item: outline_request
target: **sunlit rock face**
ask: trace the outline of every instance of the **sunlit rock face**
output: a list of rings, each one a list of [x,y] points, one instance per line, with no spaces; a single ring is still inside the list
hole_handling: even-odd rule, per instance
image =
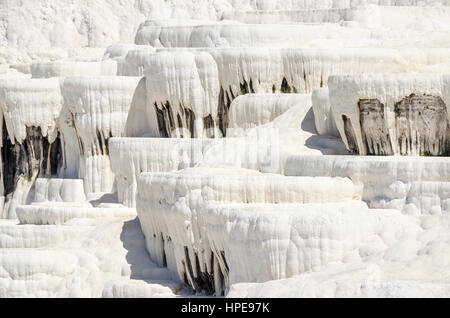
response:
[[[436,205],[436,213],[440,215],[448,199],[448,194],[440,195],[441,191],[445,191],[445,187],[448,180],[449,166],[447,157],[440,157],[432,158],[428,157],[398,156],[372,156],[368,157],[362,156],[357,157],[345,156],[304,156],[292,155],[287,158],[285,165],[285,174],[289,176],[342,176],[349,177],[357,186],[362,188],[362,198],[371,208],[394,208],[413,215],[428,214],[431,208]],[[421,201],[427,205],[427,209],[420,209]],[[418,186],[422,189],[418,195],[416,190]],[[417,200],[419,205],[409,205]],[[428,185],[428,190],[423,189]]]
[[[62,77],[72,76],[76,75],[81,76],[115,76],[117,73],[117,63],[113,60],[108,60],[104,61],[91,61],[93,62],[75,61],[47,62],[35,63],[31,64],[31,72],[32,78],[39,78]]]
[[[111,165],[116,177],[116,184],[119,199],[126,205],[132,207],[136,206],[137,180],[139,175],[145,172],[168,172],[180,170],[193,167],[201,162],[209,148],[214,144],[214,139],[164,138],[111,138],[110,143]]]
[[[312,107],[314,114],[315,126],[317,131],[319,135],[339,136],[334,117],[331,107],[329,97],[329,92],[327,88],[319,88],[314,90],[311,96],[312,100]]]
[[[307,111],[309,111],[312,103],[310,94],[246,94],[238,97],[231,103],[229,113],[228,136],[232,135],[231,130],[247,130],[273,122],[278,117],[285,113],[290,109],[294,107],[304,108]]]
[[[34,202],[84,202],[86,198],[84,191],[83,183],[81,179],[55,178],[37,178],[35,185],[35,191]]]
[[[62,161],[62,147],[59,133],[57,127],[57,121],[62,105],[58,79],[45,79],[41,80],[27,79],[5,79],[0,82],[0,100],[2,116],[2,168],[1,172],[2,182],[2,195],[4,202],[2,216],[6,218],[15,218],[15,205],[26,203],[29,190],[38,176],[44,176],[49,177],[57,174]]]
[[[222,289],[229,287],[228,268],[233,260],[227,259],[223,249],[214,250],[217,233],[208,234],[205,230],[211,222],[207,219],[208,215],[206,210],[209,204],[254,203],[274,203],[320,203],[350,201],[359,196],[349,179],[310,178],[275,176],[266,176],[251,170],[194,168],[175,173],[157,174],[142,174],[138,182],[137,210],[146,236],[147,248],[159,264],[166,265],[184,281],[198,291],[205,289],[209,292],[221,293]],[[242,279],[253,279],[248,276]],[[264,257],[270,257],[267,253]]]
[[[450,297],[450,251],[450,10],[450,0],[217,0],[213,1],[49,0],[0,3],[0,297],[181,297],[186,296],[271,297]]]
[[[203,137],[205,131],[213,136],[217,119],[217,103],[219,91],[219,84],[217,67],[211,55],[203,52],[189,53],[159,53],[148,57],[146,75],[147,95],[147,107],[154,108],[161,137],[194,137],[199,138]]]
[[[342,76],[330,77],[329,84],[330,101],[339,131],[349,150],[355,153],[371,155],[411,155],[434,156],[447,155],[448,153],[450,119],[448,110],[450,107],[444,102],[450,100],[446,95],[445,83],[444,79],[437,75],[411,76],[379,75],[381,76]]]
[[[68,111],[70,116],[68,119],[78,142],[80,157],[80,176],[85,182],[86,192],[111,192],[113,188],[114,177],[110,167],[108,142],[111,137],[122,137],[129,110],[131,106],[136,89],[140,80],[138,77],[120,77],[95,77],[91,78],[75,77],[67,77],[62,82],[61,87],[65,107]]]
[[[123,76],[143,76],[145,68],[145,61],[148,55],[152,53],[156,53],[156,49],[150,46],[144,46],[135,45],[129,50],[125,50],[127,51],[122,53],[126,55],[116,58],[118,60],[117,64],[118,64],[117,74]]]

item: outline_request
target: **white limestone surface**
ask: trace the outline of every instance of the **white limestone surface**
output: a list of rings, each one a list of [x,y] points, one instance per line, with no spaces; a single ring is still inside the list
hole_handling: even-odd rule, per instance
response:
[[[39,127],[44,137],[48,137],[49,141],[53,141],[56,137],[57,133],[56,123],[62,106],[62,99],[58,79],[4,79],[0,81],[0,105],[8,133],[12,143],[16,141],[21,142],[26,138],[26,127],[32,126]]]
[[[135,45],[132,49],[128,50],[126,54],[122,58],[118,60],[118,66],[117,75],[122,76],[144,76],[145,70],[145,61],[147,56],[151,54],[156,53],[156,49],[150,46],[143,46]]]
[[[450,66],[450,0],[118,0],[15,0],[0,1],[0,168],[0,217],[13,220],[0,220],[0,297],[178,297],[183,296],[276,297],[450,297],[450,159]]]
[[[167,297],[185,293],[182,286],[178,283],[171,280],[167,269],[159,267],[149,260],[144,247],[144,242],[139,223],[134,217],[81,220],[70,220],[64,225],[59,225],[62,231],[67,233],[72,229],[79,228],[70,239],[60,242],[54,241],[54,245],[37,248],[0,248],[0,297],[91,297],[95,298],[113,295],[123,297],[153,297],[158,295]],[[47,230],[48,234],[55,236],[56,233],[51,226],[39,225],[41,234]],[[44,237],[35,241],[43,241]]]
[[[318,88],[313,91],[312,96],[312,106],[314,113],[315,126],[317,131],[320,135],[324,135],[339,136],[334,117],[331,107],[329,99],[329,92],[327,88]]]
[[[118,196],[120,201],[127,206],[134,207],[136,203],[136,197],[137,179],[140,174],[146,172],[166,172],[180,170],[197,165],[203,158],[205,151],[215,141],[211,139],[155,138],[111,138],[109,143],[112,169],[116,177],[116,181]]]
[[[446,153],[448,138],[448,124],[450,120],[450,99],[443,87],[445,83],[439,75],[388,75],[380,75],[330,76],[328,82],[331,108],[338,129],[343,140],[349,149],[362,155],[372,154],[385,155],[399,154],[404,155],[441,155]]]
[[[211,260],[214,250],[216,235],[209,237],[205,231],[211,222],[205,213],[210,203],[281,203],[320,203],[350,201],[359,196],[349,179],[311,178],[295,178],[273,175],[264,175],[251,170],[194,168],[174,173],[157,174],[153,173],[142,174],[138,180],[137,210],[146,240],[147,247],[153,259],[160,265],[166,264],[170,270],[196,290],[214,291],[219,294],[228,285],[218,279],[219,272],[228,277],[223,258]],[[191,269],[189,264],[196,264],[200,265],[200,271],[206,275],[214,276],[214,284],[204,280],[204,275],[197,272],[195,268]],[[362,206],[368,207],[361,202]]]
[[[289,109],[295,106],[311,106],[311,95],[307,94],[246,94],[238,97],[231,103],[229,117],[229,125],[227,129],[244,129],[244,130],[265,124],[270,122],[287,111]]]
[[[132,216],[136,214],[135,210],[131,208],[121,207],[110,208],[108,207],[103,208],[101,207],[96,208],[92,207],[80,207],[71,205],[63,206],[53,205],[47,204],[49,205],[28,205],[18,206],[16,212],[19,220],[21,224],[54,225],[61,225],[72,219],[79,218],[89,218],[112,217],[119,217]]]
[[[81,158],[80,162],[79,175],[84,179],[85,192],[110,192],[113,188],[114,177],[111,170],[108,143],[110,137],[119,137],[124,135],[126,121],[140,77],[118,77],[69,77],[64,79],[62,83],[62,92],[65,107],[69,110],[69,124],[74,132],[77,140]]]
[[[53,179],[37,178],[34,185],[35,191],[34,202],[82,202],[86,200],[82,179],[63,179],[51,178]]]
[[[243,296],[254,297],[258,295],[262,297],[273,296],[278,297],[287,296],[288,291],[294,297],[357,297],[377,297],[390,298],[413,297],[446,297],[448,293],[448,260],[446,252],[449,248],[448,241],[449,216],[425,216],[415,219],[421,229],[409,233],[403,236],[394,238],[393,243],[387,249],[367,258],[360,263],[348,264],[337,264],[325,267],[320,267],[307,273],[287,280],[276,282],[268,282],[266,286],[249,284],[238,284],[232,289],[228,296]],[[274,289],[277,284],[281,289]],[[306,287],[298,289],[301,285]],[[291,288],[295,285],[296,289]]]
[[[149,45],[157,47],[219,47],[223,48],[240,47],[260,47],[269,48],[275,46],[281,48],[327,48],[378,47],[407,48],[449,47],[449,30],[446,30],[446,24],[437,27],[433,30],[427,30],[420,27],[414,28],[399,28],[398,25],[392,29],[387,29],[378,28],[372,29],[354,22],[350,22],[342,24],[330,23],[314,23],[294,24],[290,23],[280,24],[239,24],[232,22],[225,21],[221,23],[211,23],[196,25],[168,25],[164,23],[142,24],[136,34],[135,43],[139,45]],[[415,20],[404,21],[408,23]]]
[[[229,284],[241,282],[260,282],[294,276],[331,263],[347,263],[358,262],[363,258],[375,255],[394,242],[396,238],[420,231],[420,227],[411,219],[394,210],[369,210],[363,202],[355,201],[349,203],[331,204],[279,205],[267,204],[248,204],[209,206],[205,217],[206,231],[215,255],[221,255],[222,261],[226,261],[228,270],[225,271]]]
[[[21,224],[16,220],[0,220],[0,249],[37,248],[46,247],[56,245],[64,241],[75,238],[92,229],[92,226],[67,226],[49,225]]]
[[[416,182],[437,182],[443,186],[442,190],[445,195],[445,185],[449,180],[450,163],[447,157],[432,158],[428,157],[374,157],[352,156],[294,156],[286,157],[284,168],[284,174],[290,176],[334,176],[349,177],[356,185],[362,189],[362,199],[371,206],[378,207],[381,201],[398,203],[390,207],[403,210],[404,203],[412,185]],[[443,202],[448,199],[447,194],[442,197]],[[434,193],[439,193],[439,185]]]
[[[31,63],[31,72],[32,78],[66,77],[71,76],[115,76],[117,73],[117,62],[110,60],[95,62],[71,61],[42,62]]]
[[[219,71],[221,85],[224,90],[228,91],[229,97],[241,94],[240,84],[248,84],[248,92],[257,93],[274,93],[273,88],[275,84],[275,92],[306,93],[311,93],[313,89],[327,85],[328,76],[332,74],[356,74],[369,71],[373,73],[386,72],[386,69],[394,73],[407,71],[407,63],[397,50],[387,49],[336,49],[332,50],[322,49],[310,49],[274,48],[273,44],[268,48],[264,49],[258,48],[247,48],[243,50],[235,48],[217,49],[208,49],[216,61]],[[284,77],[289,85],[282,87]]]
[[[161,136],[178,137],[186,135],[197,138],[205,137],[209,128],[213,131],[208,133],[213,136],[217,119],[217,104],[219,96],[219,82],[217,65],[211,55],[204,52],[189,53],[185,52],[161,53],[147,56],[145,72],[147,93],[147,108],[153,108],[153,112],[148,111],[149,116],[157,117]],[[155,122],[150,117],[148,122]]]
[[[321,269],[287,279],[270,281],[261,284],[253,283],[240,283],[232,285],[226,297],[235,298],[275,298],[279,297],[284,298],[447,298],[450,286],[448,282],[441,283],[437,282],[424,282],[409,280],[381,279],[381,271],[379,266],[375,265],[358,264],[356,265],[339,265],[329,268]]]
[[[429,7],[411,6],[404,7],[385,5],[365,5],[359,1],[363,6],[342,8],[299,10],[286,10],[282,7],[281,10],[265,10],[233,11],[227,12],[223,15],[223,19],[236,21],[253,24],[256,23],[270,24],[275,23],[334,23],[342,25],[355,25],[375,29],[396,29],[441,30],[449,30],[449,25],[447,19],[450,13],[449,8],[444,6]]]
[[[404,207],[401,209],[406,213],[416,215],[441,215],[450,213],[450,201],[449,182],[440,182],[426,181],[424,182],[413,182],[411,186],[404,202]],[[401,205],[397,205],[398,208],[401,208]],[[398,203],[398,201],[393,204]]]
[[[0,80],[0,97],[1,125],[4,136],[0,144],[3,149],[8,148],[9,153],[2,156],[1,165],[2,172],[1,177],[2,181],[0,186],[2,199],[0,217],[5,218],[15,218],[15,207],[19,204],[25,204],[30,190],[36,177],[40,174],[51,174],[50,163],[50,154],[51,146],[58,138],[58,132],[57,123],[62,106],[62,98],[57,78],[49,79],[8,78]],[[43,158],[44,143],[49,144],[48,158]],[[47,160],[47,166],[41,167],[43,160]],[[14,166],[7,171],[6,163]]]

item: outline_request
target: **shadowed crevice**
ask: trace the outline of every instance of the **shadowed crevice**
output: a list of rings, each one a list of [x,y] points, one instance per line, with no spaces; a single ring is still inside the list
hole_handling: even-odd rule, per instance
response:
[[[53,143],[49,142],[47,137],[43,137],[40,127],[31,126],[26,128],[26,138],[21,142],[16,141],[13,145],[7,130],[5,122],[3,122],[2,134],[3,146],[1,151],[2,159],[2,172],[4,191],[4,195],[7,196],[15,191],[19,179],[23,178],[32,184],[38,176],[50,177],[57,174],[59,168],[62,164],[62,148],[59,134]]]

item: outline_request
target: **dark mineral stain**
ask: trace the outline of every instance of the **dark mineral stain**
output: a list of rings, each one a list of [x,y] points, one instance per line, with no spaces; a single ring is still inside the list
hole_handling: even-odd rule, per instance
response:
[[[13,145],[7,131],[5,122],[3,122],[2,134],[3,142],[3,146],[1,151],[2,159],[2,172],[4,191],[4,195],[7,196],[15,191],[19,178],[23,177],[32,182],[34,177],[41,176],[49,177],[57,174],[58,170],[62,163],[62,151],[59,133],[55,141],[50,144],[47,137],[43,137],[40,127],[26,127],[27,137],[21,143],[17,142]]]
[[[189,274],[192,279],[193,286],[190,286],[198,293],[202,292],[208,295],[213,295],[215,290],[214,279],[214,275],[206,272],[201,272],[199,262],[198,256],[199,255],[195,254],[194,264],[196,271],[198,275],[194,275],[193,266],[190,256],[188,247],[184,247],[186,264],[186,268]]]
[[[180,133],[182,138],[192,137],[194,136],[195,122],[195,113],[191,109],[184,107],[180,105],[181,112],[175,114],[176,116],[174,117],[173,111],[170,103],[167,101],[159,106],[155,102],[154,106],[157,117],[159,132],[161,137],[176,137],[177,135],[176,130]],[[185,136],[184,134],[185,129],[189,132],[190,136]]]
[[[292,93],[292,89],[289,85],[286,78],[283,78],[281,88],[281,92],[287,94]]]
[[[385,111],[385,106],[377,99],[362,99],[358,102],[358,106],[360,115],[360,119],[362,138],[368,155],[393,155],[394,153],[388,129],[386,123],[384,111]]]
[[[219,129],[220,129],[223,136],[226,136],[226,128],[228,127],[229,121],[229,115],[228,115],[232,100],[229,97],[227,92],[222,88],[220,89],[219,98],[219,107],[218,111],[219,123]],[[231,92],[231,87],[230,90]]]
[[[355,133],[350,119],[346,115],[342,115],[342,117],[344,124],[344,129],[348,144],[349,148],[349,151],[355,154],[359,154],[359,149],[357,144],[356,139]]]
[[[445,155],[449,153],[449,132],[450,130],[446,105],[440,97],[429,95],[421,95],[411,94],[395,104],[394,110],[395,114],[397,139],[399,150],[401,155],[407,155],[415,152],[421,155],[433,155],[431,156]]]

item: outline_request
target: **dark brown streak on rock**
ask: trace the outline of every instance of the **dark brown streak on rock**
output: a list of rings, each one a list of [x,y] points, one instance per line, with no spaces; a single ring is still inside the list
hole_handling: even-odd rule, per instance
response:
[[[2,139],[3,137],[3,146],[1,151],[2,159],[2,171],[4,190],[4,195],[7,196],[15,191],[18,180],[22,177],[26,178],[29,182],[34,182],[33,178],[37,176],[42,176],[49,177],[57,174],[58,170],[62,164],[62,154],[61,143],[59,133],[54,142],[50,144],[47,137],[43,137],[40,127],[26,127],[27,136],[23,142],[17,142],[13,145],[7,131],[5,122],[3,122]]]
[[[212,295],[215,289],[214,280],[214,275],[206,272],[201,272],[199,262],[198,256],[199,255],[195,254],[195,259],[194,259],[196,271],[198,275],[196,276],[194,275],[192,263],[191,261],[188,247],[184,247],[185,254],[186,268],[192,280],[192,287],[197,293],[203,292],[208,295]]]
[[[344,129],[350,153],[359,154],[359,148],[357,144],[356,139],[355,133],[350,119],[346,115],[342,115],[342,117],[344,124]]]
[[[415,152],[421,155],[430,155],[435,156],[444,155],[448,155],[450,150],[449,145],[449,124],[447,109],[445,104],[441,97],[429,95],[421,95],[411,94],[394,105],[396,128],[399,151],[401,155],[407,155]]]
[[[358,109],[359,109],[362,138],[368,155],[394,155],[390,135],[386,123],[384,111],[385,111],[385,106],[377,99],[360,99],[358,103]]]

